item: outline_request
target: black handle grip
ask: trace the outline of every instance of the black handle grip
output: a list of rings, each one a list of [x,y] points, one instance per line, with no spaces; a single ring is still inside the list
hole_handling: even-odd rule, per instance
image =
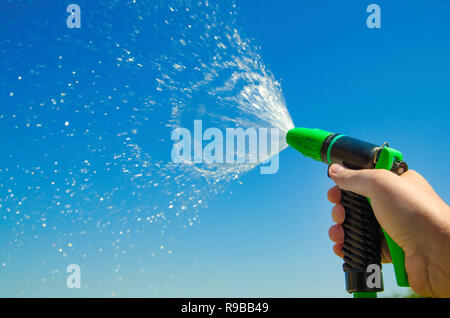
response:
[[[341,204],[345,207],[345,220],[343,224],[344,232],[344,242],[343,246],[344,260],[343,268],[346,278],[346,287],[348,292],[378,292],[383,290],[382,278],[380,277],[381,284],[377,287],[368,287],[367,282],[368,276],[372,273],[367,271],[367,267],[372,264],[377,264],[381,269],[381,231],[380,226],[375,217],[371,206],[367,198],[349,191],[342,190]]]

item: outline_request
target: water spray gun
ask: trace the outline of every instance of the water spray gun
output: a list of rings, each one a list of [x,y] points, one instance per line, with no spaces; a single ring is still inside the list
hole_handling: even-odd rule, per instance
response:
[[[349,191],[342,191],[341,203],[345,210],[345,220],[343,224],[344,232],[344,242],[343,246],[344,260],[343,269],[345,273],[346,289],[356,298],[370,298],[377,297],[377,292],[383,291],[383,281],[379,270],[379,284],[368,283],[375,264],[381,270],[381,232],[385,236],[394,267],[397,285],[403,287],[409,287],[405,264],[404,252],[380,226],[375,217],[370,203],[370,199]],[[385,169],[400,175],[408,169],[407,164],[403,161],[402,154],[397,150],[388,147],[387,143],[379,146],[340,134],[334,134],[320,129],[294,128],[288,131],[286,138],[288,144],[306,156],[329,165],[336,163],[351,169]]]

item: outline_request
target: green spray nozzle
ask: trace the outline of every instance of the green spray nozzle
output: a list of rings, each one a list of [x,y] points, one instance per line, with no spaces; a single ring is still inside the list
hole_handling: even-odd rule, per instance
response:
[[[381,273],[381,247],[380,234],[382,230],[375,217],[370,203],[370,199],[351,192],[342,190],[341,204],[345,207],[346,216],[343,224],[344,230],[344,243],[343,247],[344,257],[344,269],[346,281],[346,289],[356,297],[376,297],[376,293],[384,290]],[[402,154],[397,150],[390,148],[385,145],[379,146],[347,136],[318,129],[300,128],[294,128],[289,130],[286,136],[287,143],[305,156],[328,164],[337,163],[352,169],[385,169],[400,174],[407,170],[407,165],[403,162]],[[409,286],[404,261],[404,251],[392,239],[387,233],[383,230],[392,258],[398,286]],[[368,269],[375,269],[374,264],[380,269],[378,285],[376,281],[369,282],[372,276]]]
[[[321,161],[321,149],[324,142],[331,133],[320,129],[300,128],[294,128],[289,130],[286,136],[286,140],[289,145],[304,155],[316,160]]]

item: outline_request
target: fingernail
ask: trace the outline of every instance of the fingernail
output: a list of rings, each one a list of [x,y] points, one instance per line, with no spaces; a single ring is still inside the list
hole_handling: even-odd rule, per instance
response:
[[[334,175],[338,174],[342,169],[343,171],[343,167],[342,166],[337,164],[333,164],[330,168],[330,172]]]

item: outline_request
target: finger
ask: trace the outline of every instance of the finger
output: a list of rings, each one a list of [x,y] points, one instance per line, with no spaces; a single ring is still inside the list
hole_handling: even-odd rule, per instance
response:
[[[344,222],[345,218],[345,210],[342,204],[336,204],[332,209],[332,218],[334,222],[338,224],[342,224]]]
[[[336,255],[342,258],[344,257],[343,250],[342,252],[343,245],[342,243],[338,243],[333,246],[333,250]]]
[[[343,243],[344,241],[344,231],[342,225],[336,224],[332,226],[331,226],[329,230],[329,236],[332,241],[336,243]]]
[[[383,169],[372,169],[354,170],[346,168],[338,164],[332,164],[329,169],[329,175],[341,189],[350,191],[368,197],[372,198],[374,194],[380,190],[385,183],[393,178],[399,178],[398,176]]]
[[[327,196],[329,201],[332,203],[336,204],[340,203],[341,199],[341,191],[338,186],[334,186],[328,190]]]

